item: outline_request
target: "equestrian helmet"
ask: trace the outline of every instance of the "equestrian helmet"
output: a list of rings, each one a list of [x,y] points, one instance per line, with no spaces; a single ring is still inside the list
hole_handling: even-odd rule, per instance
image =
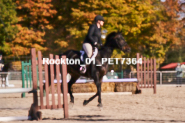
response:
[[[96,22],[98,22],[98,20],[103,21],[104,21],[104,19],[101,15],[97,15],[94,20]]]

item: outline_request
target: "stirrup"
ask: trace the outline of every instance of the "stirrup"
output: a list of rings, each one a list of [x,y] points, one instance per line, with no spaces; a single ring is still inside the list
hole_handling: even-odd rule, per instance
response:
[[[86,66],[84,65],[82,66],[80,66],[80,71],[81,73],[85,73],[86,71]]]

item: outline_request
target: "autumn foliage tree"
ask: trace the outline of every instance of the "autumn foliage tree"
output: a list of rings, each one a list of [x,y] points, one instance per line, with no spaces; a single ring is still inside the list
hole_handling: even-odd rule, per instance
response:
[[[25,55],[30,53],[30,49],[31,47],[35,47],[38,51],[39,50],[43,51],[47,49],[44,45],[45,40],[44,39],[45,31],[46,29],[50,29],[54,28],[50,24],[48,19],[53,17],[53,15],[57,13],[52,7],[51,0],[26,0],[24,1],[20,0],[16,0],[17,10],[17,14],[19,22],[18,22],[17,26],[19,31],[16,36],[16,37],[12,42],[14,46],[12,49],[14,50],[13,55],[16,51],[19,55]]]
[[[134,56],[138,52],[142,53],[144,56],[153,57],[163,58],[166,52],[172,43],[177,42],[178,40],[175,35],[176,29],[175,29],[178,23],[175,19],[175,13],[172,13],[177,5],[177,1],[172,0],[164,4],[159,1],[158,2],[150,0],[121,0],[123,1],[117,0],[100,0],[102,1],[96,0],[72,0],[71,3],[71,12],[70,17],[69,15],[70,20],[66,26],[71,35],[73,36],[72,39],[74,42],[78,42],[77,48],[80,49],[83,41],[87,32],[89,25],[92,24],[94,17],[99,14],[105,16],[105,24],[103,28],[108,30],[108,33],[111,33],[113,31],[121,31],[124,36],[126,40],[132,48],[132,52],[130,56]],[[118,51],[114,51],[113,57],[121,57],[125,53]],[[175,7],[168,6],[173,4]]]
[[[16,0],[13,3],[12,0],[8,0],[14,8],[13,16],[11,16],[7,23],[12,23],[5,25],[7,32],[12,30],[12,33],[6,33],[8,34],[12,34],[8,37],[12,37],[12,42],[7,42],[5,39],[1,49],[6,49],[14,55],[17,54],[21,55],[25,55],[29,54],[31,46],[39,50],[57,53],[57,52],[66,50],[71,48],[77,50],[81,50],[83,41],[87,33],[89,27],[93,22],[94,17],[99,14],[104,16],[105,20],[105,24],[103,28],[108,30],[108,34],[114,31],[121,31],[129,45],[130,45],[133,51],[129,54],[125,54],[119,50],[115,50],[112,57],[135,57],[136,53],[139,52],[143,55],[149,57],[154,57],[161,58],[161,63],[164,59],[165,54],[172,45],[180,43],[179,37],[177,35],[177,30],[179,26],[179,21],[177,20],[178,4],[177,0],[168,0],[163,3],[159,1],[153,0],[59,0]],[[2,31],[3,24],[0,25]],[[4,38],[0,33],[0,38]],[[5,34],[5,30],[3,30],[3,35]],[[18,30],[14,32],[14,28]],[[7,44],[7,48],[3,47]],[[3,3],[4,6],[9,6],[7,5]]]
[[[10,44],[12,40],[16,37],[17,29],[15,25],[16,24],[18,20],[17,18],[15,8],[16,10],[15,3],[11,1],[13,0],[0,0],[0,52],[4,54],[5,55],[11,54],[11,48],[9,44]]]
[[[178,17],[176,17],[176,20],[178,20],[178,26],[176,26],[176,38],[178,38],[178,41],[175,42],[171,44],[170,48],[169,49],[166,53],[164,65],[165,64],[173,62],[183,62],[185,59],[184,55],[183,55],[185,51],[184,49],[185,49],[184,45],[185,43],[185,27],[184,23],[185,21],[185,17],[183,16],[185,12],[185,6],[184,8],[185,4],[184,1],[178,1],[178,6],[175,7],[179,7],[174,9],[169,9],[170,8],[174,8],[174,4],[173,2],[175,1],[170,1],[163,3],[167,6],[169,6],[168,8],[169,13],[171,13],[175,15],[176,15],[177,12]]]
[[[158,7],[157,16],[156,24],[154,28],[155,29],[154,34],[151,38],[152,38],[152,42],[155,42],[155,44],[158,44],[153,46],[155,49],[154,56],[159,56],[157,57],[161,58],[161,63],[163,62],[167,51],[175,44],[180,44],[180,41],[178,35],[177,37],[177,33],[179,26],[179,22],[177,19],[178,15],[177,14],[179,10],[179,5],[177,0],[169,0],[161,4],[154,5]]]
[[[45,30],[49,29],[53,29],[53,26],[50,24],[49,19],[53,17],[53,15],[57,13],[57,11],[53,9],[52,8],[51,0],[24,0],[26,1],[20,0],[13,1],[11,0],[2,0],[0,6],[1,10],[1,23],[0,27],[1,31],[0,37],[2,42],[1,43],[1,47],[0,47],[2,51],[6,52],[7,55],[13,55],[11,56],[17,55],[15,56],[22,55],[26,55],[30,53],[30,47],[34,47],[38,50],[39,50],[43,51],[47,49],[44,45],[45,40],[44,38],[45,34]]]

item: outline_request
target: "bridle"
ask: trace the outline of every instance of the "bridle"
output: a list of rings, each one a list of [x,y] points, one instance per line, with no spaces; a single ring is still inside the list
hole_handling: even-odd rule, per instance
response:
[[[122,49],[122,45],[121,47],[120,44],[118,42],[118,38],[115,38],[116,44],[120,49]],[[127,44],[127,43],[122,36],[123,39],[121,40],[124,40],[123,46],[126,46]]]

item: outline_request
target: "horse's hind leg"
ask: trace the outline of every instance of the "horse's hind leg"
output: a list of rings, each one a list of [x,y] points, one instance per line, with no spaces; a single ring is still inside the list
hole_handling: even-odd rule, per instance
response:
[[[103,106],[101,102],[101,82],[100,82],[96,84],[97,88],[98,101],[99,104],[96,106],[100,107],[104,107]]]
[[[68,84],[68,92],[70,95],[70,101],[73,105],[74,103],[74,97],[71,90],[72,85],[74,84],[79,77],[80,76],[72,76],[71,74],[71,78]]]

